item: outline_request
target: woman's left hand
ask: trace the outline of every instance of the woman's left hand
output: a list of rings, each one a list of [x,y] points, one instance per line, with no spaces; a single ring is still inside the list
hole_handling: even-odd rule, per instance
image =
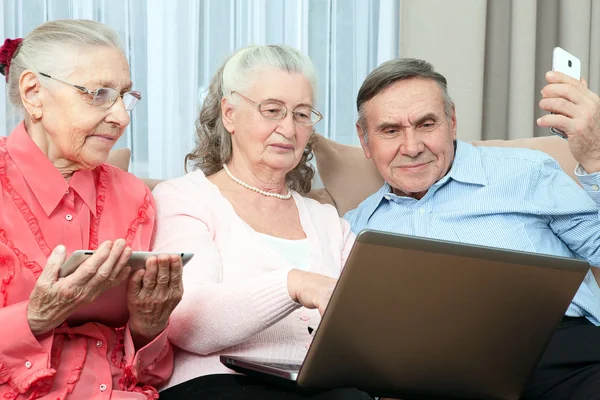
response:
[[[162,333],[167,326],[170,315],[182,298],[183,292],[182,275],[183,269],[181,257],[177,255],[165,255],[152,257],[147,260],[145,268],[134,272],[129,279],[127,293],[128,309],[130,315],[128,325],[137,350],[149,343]]]

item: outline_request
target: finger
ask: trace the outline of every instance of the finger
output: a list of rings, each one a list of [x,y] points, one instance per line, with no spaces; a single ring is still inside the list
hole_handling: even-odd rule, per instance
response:
[[[581,81],[563,73],[558,71],[548,71],[545,75],[547,82],[551,84],[556,83],[563,83],[568,84],[574,87],[581,87]]]
[[[570,118],[576,117],[580,112],[580,107],[562,98],[544,98],[539,103],[540,108],[551,113],[560,114]]]
[[[145,271],[144,276],[142,282],[142,289],[148,294],[152,293],[156,287],[156,281],[158,269],[158,261],[157,257],[150,257],[147,262]]]
[[[106,282],[110,277],[114,269],[118,269],[118,273],[127,264],[125,263],[119,266],[118,261],[124,251],[126,247],[126,241],[123,239],[117,239],[114,243],[107,259],[101,264],[96,273],[90,280],[89,283],[90,286],[95,287],[100,285]]]
[[[118,260],[110,275],[109,280],[111,282],[117,282],[117,277],[121,275],[122,271],[124,270],[127,265],[132,253],[132,249],[128,245],[123,251]]]
[[[145,273],[145,269],[140,269],[136,271],[129,277],[127,290],[128,296],[137,297],[142,289],[142,281]],[[131,267],[126,267],[129,268]]]
[[[86,283],[93,278],[101,265],[109,256],[113,245],[113,241],[104,241],[94,253],[75,270],[75,272],[65,278],[67,285],[79,286]]]
[[[158,256],[158,265],[156,283],[157,281],[157,288],[162,291],[166,291],[169,285],[170,277],[171,259],[169,255],[164,254]]]
[[[544,87],[541,92],[543,98],[560,98],[565,99],[575,104],[580,104],[584,102],[585,96],[579,91],[570,85],[566,84],[551,84]]]
[[[171,266],[170,281],[170,286],[171,290],[182,290],[182,283],[183,265],[182,260],[180,256],[171,256],[171,261],[170,268]]]
[[[581,81],[585,88],[588,89],[589,87],[588,83],[587,82],[584,78],[581,78]]]
[[[64,263],[66,259],[66,249],[64,245],[57,245],[53,250],[49,257],[45,267],[44,268],[38,279],[39,282],[50,284],[56,282],[58,279],[60,268]]]
[[[549,114],[542,117],[538,118],[537,122],[538,126],[548,128],[552,127],[561,130],[567,134],[573,131],[573,120],[569,118],[559,114]]]
[[[584,79],[579,80],[557,71],[549,71],[546,75],[546,80],[551,84],[566,84],[572,87],[577,91],[588,97],[590,96],[591,92],[588,88],[587,83]]]

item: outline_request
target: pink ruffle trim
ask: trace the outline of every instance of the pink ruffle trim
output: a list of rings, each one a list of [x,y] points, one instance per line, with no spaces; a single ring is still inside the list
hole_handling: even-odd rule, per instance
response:
[[[138,228],[140,224],[142,224],[148,220],[147,212],[149,207],[151,203],[151,199],[149,195],[145,195],[143,204],[138,211],[138,215],[132,223],[127,233],[126,238],[127,246],[131,246],[135,237]]]
[[[103,164],[99,166],[100,170],[98,187],[97,189],[96,212],[96,216],[93,220],[91,224],[90,233],[90,244],[89,246],[91,250],[97,250],[99,243],[99,237],[98,235],[101,218],[104,209],[104,205],[106,200],[106,193],[109,182],[109,170],[107,165]]]
[[[0,183],[5,191],[10,195],[14,203],[25,219],[30,231],[38,244],[40,249],[46,257],[49,257],[52,251],[47,244],[43,236],[36,218],[32,211],[23,199],[13,188],[8,177],[6,175],[6,158],[7,154],[5,150],[0,147]]]

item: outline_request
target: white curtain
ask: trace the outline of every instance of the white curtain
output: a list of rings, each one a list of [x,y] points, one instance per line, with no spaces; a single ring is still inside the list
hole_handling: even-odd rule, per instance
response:
[[[107,23],[119,33],[126,48],[135,89],[141,91],[144,97],[133,112],[131,125],[117,146],[132,149],[132,164],[130,171],[141,177],[168,178],[184,174],[183,158],[194,145],[194,125],[205,88],[215,70],[232,50],[248,44],[284,43],[296,47],[311,57],[317,68],[319,80],[317,107],[326,118],[316,126],[317,131],[342,143],[357,144],[354,124],[356,117],[355,101],[358,88],[370,70],[382,62],[399,56],[399,0],[96,0],[2,0],[0,11],[0,38],[22,37],[38,25],[48,20],[73,18],[92,19]],[[0,96],[0,135],[8,135],[20,118],[4,96]]]

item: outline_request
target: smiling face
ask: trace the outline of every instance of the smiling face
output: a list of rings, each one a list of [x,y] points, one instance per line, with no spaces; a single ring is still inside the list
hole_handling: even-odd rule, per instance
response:
[[[223,124],[232,137],[232,160],[241,160],[250,167],[274,170],[286,173],[298,166],[313,130],[313,126],[300,124],[294,121],[292,111],[302,106],[313,106],[313,92],[309,81],[302,73],[290,73],[280,70],[270,68],[253,74],[253,84],[250,89],[240,94],[248,99],[233,93],[235,104],[231,104],[224,98],[222,102]],[[261,103],[272,100],[282,103],[288,110],[286,116],[280,120],[271,120],[262,115],[252,102]],[[278,112],[264,108],[263,112]]]
[[[456,117],[453,109],[451,120],[445,115],[444,102],[441,90],[432,79],[410,78],[396,82],[363,104],[364,115],[368,138],[364,136],[359,124],[357,128],[365,155],[373,161],[384,179],[392,186],[394,193],[419,199],[425,195],[429,188],[449,171],[454,157],[454,141],[456,137]]]
[[[41,77],[43,81],[42,114],[40,121],[46,136],[45,140],[52,151],[52,156],[74,164],[74,169],[92,169],[105,162],[111,149],[130,123],[130,118],[121,98],[109,109],[100,108],[90,104],[93,96],[79,91],[63,83]],[[69,83],[86,87],[92,91],[101,87],[114,88],[121,94],[131,89],[131,82],[128,63],[120,49],[109,47],[94,47],[73,57],[75,64],[72,74],[60,78]]]

